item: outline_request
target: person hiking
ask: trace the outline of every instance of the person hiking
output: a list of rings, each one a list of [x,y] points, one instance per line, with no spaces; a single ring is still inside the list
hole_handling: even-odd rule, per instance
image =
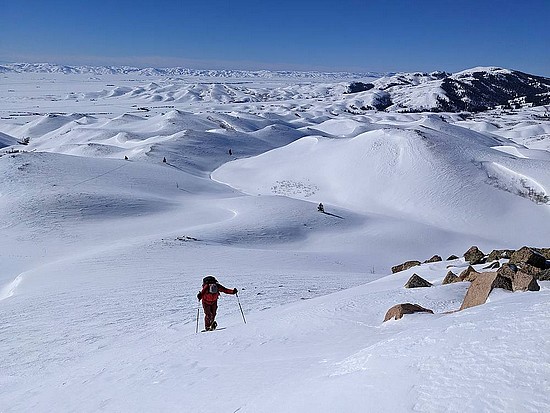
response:
[[[318,211],[321,212],[325,212],[324,209],[324,207],[322,203],[319,203],[318,207]]]
[[[205,315],[205,331],[212,331],[216,329],[217,323],[215,320],[217,309],[217,302],[220,292],[228,294],[237,294],[238,290],[236,288],[230,289],[226,288],[219,283],[214,276],[209,275],[203,279],[202,290],[197,295],[198,300],[202,300],[202,304]]]

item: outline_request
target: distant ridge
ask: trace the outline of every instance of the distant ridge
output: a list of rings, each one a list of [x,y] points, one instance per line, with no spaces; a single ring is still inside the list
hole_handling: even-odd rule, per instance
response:
[[[346,79],[379,78],[389,74],[377,72],[338,72],[267,70],[249,70],[211,69],[193,69],[181,67],[163,68],[140,68],[129,66],[75,66],[46,63],[10,63],[0,65],[0,73],[53,73],[103,75],[132,74],[146,76],[180,76],[226,78],[263,78],[267,79],[274,78],[319,79],[341,80]]]
[[[462,111],[477,112],[493,109],[498,107],[511,108],[526,106],[540,106],[550,104],[550,79],[517,71],[495,67],[477,67],[452,74],[444,72],[425,73],[421,72],[407,73],[399,73],[383,77],[372,82],[372,86],[366,91],[353,94],[353,102],[349,109],[354,113],[372,109],[403,112],[458,112]]]

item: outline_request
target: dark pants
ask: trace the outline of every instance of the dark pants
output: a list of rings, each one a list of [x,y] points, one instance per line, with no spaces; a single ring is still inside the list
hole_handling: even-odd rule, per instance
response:
[[[214,321],[216,315],[217,309],[217,300],[213,303],[207,303],[203,301],[204,302],[202,302],[205,315],[205,329],[207,329],[211,326]]]

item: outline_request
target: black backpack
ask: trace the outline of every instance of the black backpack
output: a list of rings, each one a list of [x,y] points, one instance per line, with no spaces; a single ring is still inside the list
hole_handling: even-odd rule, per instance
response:
[[[208,276],[203,279],[203,285],[208,285],[208,292],[214,294],[218,293],[218,286],[216,278],[212,276]]]

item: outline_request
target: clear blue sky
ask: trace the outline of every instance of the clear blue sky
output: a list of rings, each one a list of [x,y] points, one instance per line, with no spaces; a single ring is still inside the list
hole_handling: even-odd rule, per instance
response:
[[[475,66],[501,66],[550,77],[550,0],[438,0],[434,1],[414,0],[232,0],[179,0],[0,0],[0,62],[45,62],[72,64],[154,66],[158,67],[183,66],[196,68],[293,69],[376,71],[426,71],[437,70],[456,71]]]

